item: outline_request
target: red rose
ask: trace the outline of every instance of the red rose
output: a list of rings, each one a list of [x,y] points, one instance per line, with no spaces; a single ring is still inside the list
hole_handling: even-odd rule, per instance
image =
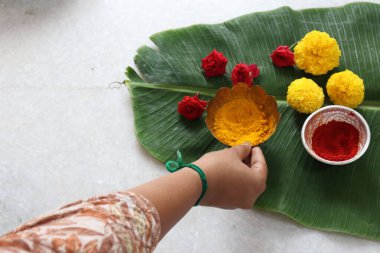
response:
[[[258,77],[260,72],[259,69],[256,64],[248,65],[244,64],[240,63],[242,64],[237,64],[232,71],[231,77],[233,84],[235,84],[241,82],[248,84],[248,86],[252,86],[252,82],[254,78]]]
[[[280,67],[289,67],[294,65],[295,64],[294,57],[294,53],[290,50],[288,46],[278,46],[272,53],[270,56],[274,65]]]
[[[211,77],[220,76],[224,74],[226,69],[226,65],[228,61],[228,60],[223,54],[219,52],[214,49],[211,53],[204,58],[202,60],[202,67],[204,70],[207,78]]]
[[[179,114],[190,120],[194,120],[202,117],[202,112],[206,109],[207,103],[206,101],[200,100],[199,101],[198,95],[197,93],[194,97],[186,96],[184,96],[183,100],[179,102],[178,103],[178,107],[177,109]]]
[[[260,71],[257,65],[255,64],[251,64],[253,65],[249,65],[248,67],[250,70],[252,77],[253,78],[257,78],[259,76],[260,72]]]

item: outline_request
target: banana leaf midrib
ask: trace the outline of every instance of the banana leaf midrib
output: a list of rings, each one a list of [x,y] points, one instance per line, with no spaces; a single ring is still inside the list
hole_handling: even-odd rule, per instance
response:
[[[213,88],[194,86],[190,86],[174,84],[157,84],[142,82],[137,82],[126,80],[125,84],[128,88],[135,87],[139,87],[165,90],[177,92],[187,93],[191,94],[198,93],[206,96],[213,97],[218,89],[219,88]],[[360,106],[359,108],[367,109],[380,110],[380,101],[371,101],[365,100]],[[286,98],[282,96],[278,96],[274,95],[278,103],[286,103]]]

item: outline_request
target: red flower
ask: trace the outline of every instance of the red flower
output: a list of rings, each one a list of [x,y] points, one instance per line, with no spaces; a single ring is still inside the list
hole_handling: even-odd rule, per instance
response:
[[[260,71],[257,65],[255,64],[251,64],[253,65],[249,65],[248,67],[250,71],[253,78],[257,78],[259,76],[260,72]]]
[[[248,65],[244,64],[240,63],[242,64],[237,64],[232,71],[231,77],[233,84],[235,84],[241,82],[248,84],[248,86],[252,86],[252,82],[254,78],[258,77],[260,73],[259,69],[256,64]]]
[[[279,67],[289,67],[294,65],[295,64],[294,57],[294,53],[290,50],[288,46],[278,46],[272,53],[270,56],[272,60],[273,64]]]
[[[177,109],[179,114],[190,120],[194,120],[202,117],[202,112],[206,109],[207,103],[206,101],[200,100],[199,101],[198,95],[197,93],[194,97],[186,96],[184,96],[183,100],[179,102],[178,103],[178,107]]]
[[[224,74],[226,69],[226,65],[228,61],[228,59],[221,53],[214,49],[211,53],[204,58],[202,60],[202,67],[204,70],[207,78],[211,77],[220,76]]]

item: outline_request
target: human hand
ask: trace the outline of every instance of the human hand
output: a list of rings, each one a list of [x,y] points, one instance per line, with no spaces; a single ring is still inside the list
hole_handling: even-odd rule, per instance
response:
[[[266,161],[260,148],[252,146],[248,144],[241,145],[218,151],[207,153],[198,160],[193,163],[203,169],[206,175],[208,183],[208,189],[200,205],[219,207],[227,209],[243,208],[247,209],[252,207],[254,203],[261,193],[263,193],[266,187],[267,169]]]

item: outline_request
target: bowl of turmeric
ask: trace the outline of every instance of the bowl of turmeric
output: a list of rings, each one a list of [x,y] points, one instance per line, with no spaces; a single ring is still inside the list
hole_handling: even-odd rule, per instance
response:
[[[224,144],[230,146],[234,146],[239,145],[245,142],[249,142],[254,146],[261,144],[268,139],[275,131],[280,118],[280,115],[277,108],[277,103],[274,97],[266,94],[265,90],[261,87],[257,85],[250,87],[244,83],[239,83],[230,88],[224,87],[218,90],[214,98],[208,103],[207,110],[206,125],[214,137]]]

